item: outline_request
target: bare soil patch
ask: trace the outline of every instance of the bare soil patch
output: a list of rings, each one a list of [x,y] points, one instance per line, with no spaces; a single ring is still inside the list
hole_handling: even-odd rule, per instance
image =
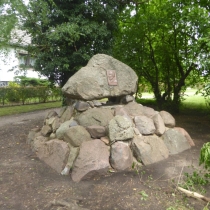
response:
[[[199,151],[203,144],[209,140],[210,132],[210,125],[208,120],[203,117],[199,116],[179,115],[175,116],[177,126],[185,128],[194,140],[196,146],[180,154],[171,156],[166,160],[160,162],[146,167],[142,167],[138,172],[132,170],[127,172],[109,173],[105,176],[83,181],[79,183],[74,183],[69,176],[63,176],[59,174],[44,163],[39,160],[26,143],[26,139],[29,131],[37,126],[42,126],[44,117],[49,110],[46,110],[0,118],[0,210],[49,210],[68,209],[64,207],[52,205],[50,208],[48,204],[54,200],[58,201],[75,202],[80,206],[92,210],[139,210],[150,209],[163,210],[173,206],[176,209],[202,209],[206,204],[191,198],[186,198],[176,190],[177,183],[182,179],[184,172],[195,170],[191,167],[198,168]],[[210,196],[210,190],[208,186],[206,196]]]

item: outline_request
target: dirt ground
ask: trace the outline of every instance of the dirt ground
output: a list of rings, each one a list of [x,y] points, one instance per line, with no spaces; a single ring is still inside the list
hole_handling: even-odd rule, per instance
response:
[[[146,209],[153,210],[171,210],[194,209],[198,210],[203,209],[206,203],[198,201],[192,198],[187,198],[177,191],[177,183],[182,181],[184,172],[194,170],[198,167],[199,151],[204,142],[209,141],[210,133],[210,124],[207,118],[196,116],[179,115],[175,116],[177,126],[185,128],[194,140],[196,146],[180,154],[171,156],[167,160],[145,167],[143,167],[139,170],[131,170],[127,172],[109,173],[105,176],[101,177],[96,177],[90,180],[81,181],[80,183],[74,183],[69,176],[63,176],[59,174],[37,158],[26,143],[26,139],[29,131],[37,126],[42,126],[43,121],[45,114],[50,110],[44,110],[20,115],[16,115],[0,118],[0,210],[49,210],[68,209],[57,205],[52,205],[49,208],[49,203],[53,201],[64,201],[68,203],[74,202],[79,206],[91,210],[142,210]],[[206,196],[210,196],[210,189],[208,186]]]

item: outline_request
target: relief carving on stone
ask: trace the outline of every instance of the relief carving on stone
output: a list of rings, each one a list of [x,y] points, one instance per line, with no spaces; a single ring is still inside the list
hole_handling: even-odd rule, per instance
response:
[[[117,86],[118,84],[116,75],[116,71],[114,70],[106,70],[108,83],[110,86]]]

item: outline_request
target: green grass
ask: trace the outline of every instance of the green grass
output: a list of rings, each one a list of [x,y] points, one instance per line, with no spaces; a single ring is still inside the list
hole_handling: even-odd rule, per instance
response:
[[[184,101],[182,103],[180,108],[181,112],[188,113],[190,113],[194,111],[199,112],[201,114],[209,113],[210,111],[210,107],[206,105],[206,101],[205,101],[204,97],[203,97],[200,95],[190,95],[192,96],[185,97]]]
[[[0,116],[4,116],[16,114],[25,113],[34,111],[38,110],[42,110],[47,109],[61,107],[62,103],[63,102],[60,101],[56,102],[51,102],[36,104],[25,105],[17,106],[4,107],[0,107]]]
[[[188,89],[185,93],[183,97],[184,100],[181,103],[180,109],[180,113],[198,115],[198,114],[203,115],[210,115],[210,106],[206,106],[206,102],[203,96],[200,95],[202,94],[194,94],[196,93],[196,89]],[[157,107],[156,102],[155,102],[153,93],[143,93],[141,99],[137,99],[139,100],[137,101],[143,105],[152,107],[156,110],[158,110]]]

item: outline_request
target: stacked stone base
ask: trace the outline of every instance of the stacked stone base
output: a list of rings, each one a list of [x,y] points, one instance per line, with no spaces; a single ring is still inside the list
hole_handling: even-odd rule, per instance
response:
[[[111,170],[119,171],[130,170],[134,164],[141,165],[148,165],[166,159],[170,155],[177,154],[194,146],[193,141],[188,133],[182,128],[175,127],[175,119],[171,114],[165,111],[158,112],[151,108],[139,104],[134,101],[133,97],[129,95],[124,97],[121,104],[109,104],[98,101],[80,101],[76,100],[68,102],[71,105],[61,108],[59,114],[54,111],[50,111],[45,118],[43,127],[39,129],[35,128],[30,131],[26,142],[31,145],[32,150],[36,153],[39,158],[59,173],[63,175],[71,175],[72,180],[76,182],[90,178],[96,175],[102,175],[106,174]]]

